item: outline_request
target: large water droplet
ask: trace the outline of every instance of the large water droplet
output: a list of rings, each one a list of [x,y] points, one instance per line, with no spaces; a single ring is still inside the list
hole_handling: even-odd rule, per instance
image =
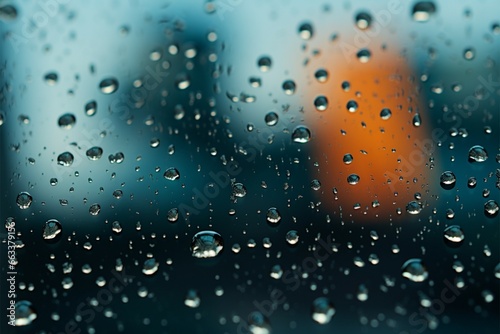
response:
[[[428,272],[426,268],[422,263],[421,259],[410,259],[404,263],[401,269],[402,273],[402,276],[414,282],[422,282],[426,280],[428,276]]]
[[[299,236],[297,231],[295,230],[291,230],[287,232],[286,236],[286,240],[288,244],[293,245],[297,244],[299,240]]]
[[[239,197],[241,198],[245,196],[247,192],[246,187],[241,183],[235,183],[233,186],[233,194],[235,197]]]
[[[324,297],[319,297],[313,301],[312,306],[312,319],[316,322],[323,325],[329,323],[334,315],[336,311],[332,302],[328,298]]]
[[[107,94],[111,94],[115,92],[118,89],[119,85],[118,80],[114,78],[105,78],[107,79],[102,80],[99,85],[99,89],[100,89],[102,93]]]
[[[158,268],[159,268],[159,264],[154,258],[150,258],[144,262],[142,271],[143,273],[144,274],[148,276],[152,275],[157,272]]]
[[[33,199],[33,197],[27,192],[21,192],[17,195],[16,202],[17,204],[20,209],[25,209],[29,208],[32,203]]]
[[[319,111],[323,111],[327,109],[328,105],[328,99],[324,96],[319,96],[315,98],[314,103],[315,108]]]
[[[103,149],[100,147],[92,147],[86,151],[86,156],[87,156],[89,160],[98,160],[102,157],[103,153]]]
[[[492,217],[497,215],[499,211],[499,207],[498,203],[494,200],[490,200],[486,202],[484,206],[484,210],[486,215]]]
[[[358,51],[356,55],[358,59],[361,63],[366,63],[370,60],[371,56],[371,51],[367,49],[362,49]]]
[[[31,324],[37,317],[37,313],[30,302],[25,300],[22,300],[15,303],[15,326],[25,326]]]
[[[292,133],[292,141],[298,143],[306,143],[310,141],[311,139],[311,133],[309,129],[305,126],[300,125],[295,128]]]
[[[223,240],[220,234],[216,232],[212,231],[202,231],[197,233],[193,236],[191,244],[191,248],[192,256],[199,258],[211,258],[216,256],[220,253],[223,248]]]
[[[292,95],[294,94],[296,89],[296,85],[294,81],[290,80],[285,80],[282,86],[282,88],[286,95]]]
[[[372,22],[372,18],[370,14],[366,12],[361,12],[356,15],[355,20],[356,26],[361,30],[365,30],[369,28],[370,28]]]
[[[76,116],[70,113],[66,113],[59,117],[58,122],[59,127],[66,129],[70,129],[74,126],[76,122]]]
[[[410,214],[415,215],[420,213],[422,209],[422,207],[420,203],[416,201],[411,201],[407,204],[406,209],[406,211]]]
[[[484,147],[477,145],[470,147],[470,149],[468,155],[469,161],[479,162],[483,162],[487,160],[488,156],[487,152],[484,148]]]
[[[185,305],[192,308],[196,308],[200,306],[201,300],[196,290],[192,289],[190,289],[187,294],[185,298],[184,303]]]
[[[94,216],[98,215],[99,214],[101,210],[101,206],[97,203],[93,203],[89,208],[89,213]]]
[[[440,183],[443,188],[447,190],[451,189],[455,186],[456,180],[455,174],[453,172],[449,171],[446,171],[442,173],[440,177]]]
[[[266,125],[271,126],[273,126],[277,124],[279,119],[279,116],[274,112],[270,112],[265,115],[265,121]]]
[[[180,174],[178,170],[172,166],[165,171],[163,176],[164,176],[165,179],[172,181],[176,180],[180,178]]]
[[[448,241],[455,243],[459,243],[463,241],[465,237],[464,233],[460,226],[456,225],[454,225],[447,227],[444,231],[444,238]]]
[[[266,216],[267,221],[273,224],[277,224],[281,219],[281,217],[279,211],[274,207],[272,207],[268,209]]]
[[[301,38],[305,40],[308,40],[312,38],[314,33],[312,24],[308,22],[305,22],[299,25],[298,31]]]
[[[45,240],[50,240],[56,238],[62,231],[62,226],[58,220],[54,219],[49,219],[45,224],[43,228],[43,235],[42,235]]]
[[[47,73],[44,77],[45,82],[49,85],[52,86],[56,84],[58,80],[58,74],[54,72]]]
[[[433,2],[427,1],[422,1],[415,4],[412,11],[412,16],[415,21],[420,22],[427,22],[430,18],[436,11],[436,8]]]
[[[62,152],[57,158],[57,164],[63,166],[68,167],[72,165],[74,161],[74,155],[69,152]]]
[[[264,57],[259,58],[257,64],[260,70],[260,71],[265,72],[269,71],[272,65],[272,61],[270,57],[266,56],[262,56]]]
[[[357,102],[353,100],[349,100],[346,105],[347,110],[352,113],[356,112],[358,109],[358,104]]]
[[[343,158],[343,162],[347,165],[351,164],[353,161],[353,157],[352,155],[348,153],[349,154],[345,154]]]

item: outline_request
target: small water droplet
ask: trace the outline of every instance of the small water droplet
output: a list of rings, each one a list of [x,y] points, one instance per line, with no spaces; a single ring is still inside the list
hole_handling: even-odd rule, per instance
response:
[[[323,111],[327,109],[328,105],[328,99],[324,96],[319,96],[315,98],[314,103],[315,108],[319,111]]]
[[[316,322],[323,325],[328,324],[331,320],[331,318],[335,315],[336,311],[332,302],[328,298],[324,297],[319,297],[314,300],[312,304],[312,319]]]
[[[272,207],[268,209],[266,216],[267,221],[273,224],[277,224],[281,219],[281,217],[279,211],[274,207]]]
[[[347,110],[352,113],[356,112],[358,109],[358,104],[357,102],[353,100],[349,100],[346,105]]]
[[[33,197],[27,192],[21,192],[17,195],[16,202],[17,204],[20,209],[27,209],[31,206],[33,199]]]
[[[89,213],[94,216],[98,215],[99,214],[101,210],[101,206],[99,204],[95,203],[89,207]]]
[[[37,313],[30,302],[25,300],[22,300],[15,303],[15,326],[26,326],[31,324],[37,317]]]
[[[356,55],[358,59],[361,63],[366,63],[370,60],[371,56],[371,51],[367,49],[362,49],[358,51]]]
[[[327,82],[329,75],[328,71],[325,69],[318,69],[315,73],[315,77],[318,82],[323,83]]]
[[[62,231],[62,226],[58,220],[54,219],[49,219],[45,224],[43,230],[43,239],[48,240],[50,240],[56,238]]]
[[[494,200],[490,200],[485,203],[484,208],[485,214],[488,216],[493,217],[497,215],[499,211],[499,207],[498,203]]]
[[[355,22],[357,27],[361,30],[365,30],[370,28],[372,22],[372,18],[370,14],[366,12],[359,12],[355,17]]]
[[[149,258],[151,259],[148,259],[144,262],[142,271],[144,275],[150,276],[157,272],[157,271],[159,267],[159,263],[153,258]]]
[[[447,227],[444,231],[444,238],[448,241],[452,242],[453,243],[460,243],[464,240],[465,236],[463,231],[460,226],[456,225],[454,225]]]
[[[58,80],[58,74],[54,72],[53,72],[46,74],[44,77],[45,82],[49,85],[52,86],[56,84]]]
[[[299,240],[299,236],[297,231],[295,230],[291,230],[287,232],[286,236],[286,240],[288,244],[293,245],[297,244]]]
[[[440,177],[440,183],[443,188],[447,190],[448,190],[452,189],[455,185],[456,181],[456,178],[454,173],[450,171],[446,171],[442,173]]]
[[[68,167],[72,165],[74,161],[74,156],[69,152],[62,152],[57,158],[57,164],[63,166]]]
[[[343,162],[347,165],[351,164],[353,161],[353,157],[352,155],[348,153],[349,154],[345,154],[343,158]]]
[[[305,23],[300,24],[298,30],[300,37],[305,40],[308,40],[312,38],[314,33],[312,24],[308,22],[303,22]]]

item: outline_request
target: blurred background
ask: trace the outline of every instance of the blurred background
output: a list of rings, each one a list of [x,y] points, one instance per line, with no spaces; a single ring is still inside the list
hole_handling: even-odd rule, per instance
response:
[[[335,2],[217,0],[77,2],[69,0],[23,1],[0,0],[0,58],[1,218],[7,226],[15,221],[16,240],[17,327],[8,326],[4,315],[1,333],[217,333],[414,333],[433,332],[498,333],[500,264],[498,238],[500,95],[500,5],[496,1],[460,2],[347,1]],[[218,232],[223,240],[222,252],[198,259],[192,245],[194,234],[205,230]],[[2,235],[2,283],[8,276],[7,229]],[[1,310],[8,306],[7,291],[1,285]],[[215,249],[209,238],[205,247]],[[56,218],[58,226],[46,224]]]

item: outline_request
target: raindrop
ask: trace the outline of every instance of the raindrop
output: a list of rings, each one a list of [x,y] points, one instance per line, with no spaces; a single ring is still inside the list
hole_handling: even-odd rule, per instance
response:
[[[463,231],[460,226],[456,225],[454,225],[447,227],[444,231],[444,238],[448,241],[455,243],[459,243],[463,241],[465,237]]]
[[[268,209],[266,216],[267,221],[273,224],[277,224],[281,219],[280,213],[279,212],[276,208],[272,207]]]
[[[56,84],[58,80],[58,74],[54,72],[53,72],[46,74],[44,77],[45,82],[49,85],[52,86]]]
[[[413,20],[419,22],[427,22],[430,18],[436,11],[436,8],[433,2],[427,1],[423,1],[416,3],[413,8],[412,13]]]
[[[362,49],[358,51],[356,55],[358,59],[361,63],[366,63],[370,60],[371,56],[371,54],[370,50],[366,49]]]
[[[265,123],[269,126],[273,126],[277,124],[279,119],[279,116],[274,112],[270,112],[265,115]]]
[[[165,179],[172,181],[176,180],[180,178],[180,174],[178,170],[172,166],[165,171],[163,176],[164,176]]]
[[[15,303],[15,326],[23,326],[30,325],[37,317],[37,313],[33,307],[32,306],[31,302],[24,300],[22,300]]]
[[[264,57],[259,58],[257,64],[260,70],[260,71],[265,72],[269,71],[271,67],[272,63],[272,62],[271,58],[267,56],[262,56]]]
[[[181,73],[177,75],[175,81],[175,85],[179,90],[183,90],[189,87],[190,85],[190,79],[188,75],[184,73]]]
[[[68,167],[72,165],[74,161],[74,156],[69,152],[62,152],[57,158],[57,164],[63,166]]]
[[[314,103],[315,108],[319,111],[323,111],[327,109],[328,105],[328,99],[324,96],[319,96],[315,98]]]
[[[361,12],[356,15],[355,20],[356,26],[361,30],[365,30],[369,28],[370,28],[372,22],[372,18],[370,14],[366,12]]]
[[[315,179],[311,181],[311,189],[316,190],[314,191],[318,191],[321,187],[321,184],[319,180]]]
[[[498,203],[494,200],[488,200],[484,205],[484,210],[486,215],[491,217],[496,216],[499,211],[499,207]]]
[[[32,203],[33,199],[33,197],[27,192],[21,192],[17,195],[16,202],[17,204],[20,209],[26,209],[30,207]]]
[[[349,100],[346,105],[347,110],[352,113],[356,112],[358,109],[358,104],[357,102],[353,100]]]
[[[282,88],[286,95],[292,95],[294,94],[296,89],[296,85],[294,81],[290,80],[285,80],[282,86]]]
[[[45,240],[49,240],[53,239],[62,232],[62,226],[58,220],[54,219],[49,219],[45,224],[43,230],[43,237]]]
[[[422,263],[421,259],[410,259],[404,263],[401,269],[402,273],[402,276],[414,282],[421,282],[425,281],[428,277],[428,272],[426,268]]]
[[[353,161],[353,157],[352,155],[348,153],[343,156],[343,162],[347,165],[351,164]]]
[[[297,231],[295,230],[291,230],[287,232],[286,236],[286,240],[288,244],[293,245],[297,244],[299,240],[299,236]]]
[[[474,59],[475,55],[475,50],[472,48],[468,48],[464,50],[464,54],[463,55],[466,60],[470,60]]]
[[[194,308],[198,308],[201,302],[201,301],[196,290],[190,289],[192,290],[189,290],[184,301],[184,304],[189,307]]]
[[[167,213],[167,220],[171,222],[175,222],[177,221],[179,216],[179,212],[177,208],[171,208]]]
[[[261,312],[255,311],[251,313],[250,313],[248,317],[248,328],[252,334],[270,334],[271,332],[271,327],[268,319]]]
[[[422,121],[421,120],[420,113],[419,115],[418,113],[414,115],[412,120],[412,124],[416,127],[420,127]]]
[[[99,85],[99,89],[100,89],[102,93],[107,94],[111,94],[115,92],[118,89],[119,85],[118,80],[114,78],[105,78],[107,79],[102,80]]]
[[[487,160],[488,156],[487,152],[482,146],[476,145],[470,148],[468,155],[469,161],[478,162],[483,162]]]
[[[347,178],[347,182],[351,185],[355,185],[359,183],[360,179],[360,177],[356,174],[350,174]]]
[[[388,120],[392,115],[391,110],[387,108],[383,108],[380,113],[380,117],[384,120]]]
[[[70,129],[74,126],[76,122],[76,118],[73,114],[69,113],[66,113],[59,117],[58,122],[59,127],[66,129]]]
[[[312,306],[312,319],[316,322],[323,325],[329,323],[334,315],[336,311],[332,302],[328,298],[324,297],[319,297],[313,301]]]
[[[239,197],[241,198],[245,196],[247,192],[246,187],[241,183],[235,183],[233,186],[233,194],[235,197]]]
[[[94,216],[98,215],[99,214],[101,210],[101,206],[99,204],[95,203],[89,207],[89,213]]]
[[[159,265],[159,264],[154,258],[150,258],[144,262],[142,271],[143,273],[144,274],[148,276],[152,275],[157,272]]]
[[[301,38],[305,40],[308,40],[312,38],[314,33],[312,25],[308,22],[304,22],[306,23],[303,23],[299,26],[298,31]]]
[[[448,190],[452,189],[455,185],[456,181],[456,178],[454,173],[450,171],[446,171],[442,173],[440,177],[440,183],[443,188],[447,190]]]
[[[17,10],[14,6],[10,5],[5,5],[0,7],[0,19],[7,20],[13,20],[17,18],[18,14]]]
[[[420,213],[422,209],[422,207],[420,203],[416,201],[411,201],[407,204],[406,209],[406,211],[410,214],[415,215]]]
[[[86,151],[86,156],[87,156],[89,160],[98,160],[102,157],[103,151],[101,147],[92,147]]]
[[[85,114],[90,117],[95,115],[97,111],[97,102],[93,100],[87,103],[86,104],[84,108]]]
[[[220,253],[223,248],[223,240],[220,234],[216,232],[212,231],[203,231],[195,234],[192,239],[191,246],[192,257],[203,258],[211,258],[216,256]]]
[[[319,83],[325,83],[328,79],[328,75],[329,77],[328,71],[324,69],[318,69],[315,73],[315,77]]]
[[[309,129],[305,126],[301,125],[295,128],[292,133],[292,141],[296,143],[306,143],[310,141],[311,139],[311,133]]]

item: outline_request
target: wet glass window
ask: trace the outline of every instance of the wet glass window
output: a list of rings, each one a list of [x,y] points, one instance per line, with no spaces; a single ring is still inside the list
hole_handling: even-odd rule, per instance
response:
[[[0,0],[0,218],[4,226],[1,232],[1,333],[240,333],[498,333],[500,286],[499,212],[500,194],[500,5],[499,1],[298,1],[230,0],[142,1]]]

